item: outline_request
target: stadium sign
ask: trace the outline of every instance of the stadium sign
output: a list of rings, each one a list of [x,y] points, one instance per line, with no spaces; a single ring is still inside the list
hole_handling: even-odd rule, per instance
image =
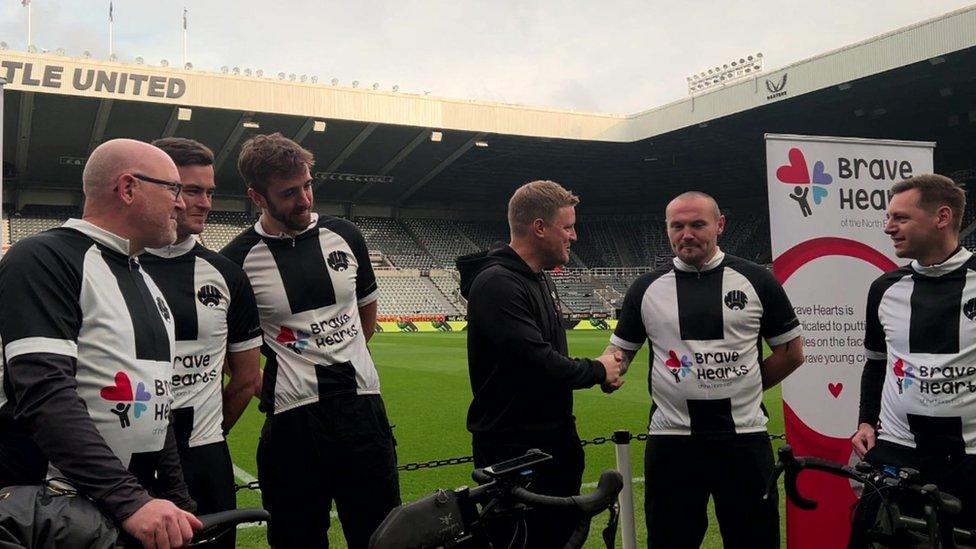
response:
[[[186,93],[187,85],[183,78],[123,71],[78,67],[71,67],[39,61],[0,60],[0,68],[2,75],[10,85],[25,89],[36,88],[40,91],[51,90],[85,92],[90,91],[106,94],[115,94],[128,97],[148,97],[166,99],[179,99]]]
[[[765,82],[765,86],[769,94],[765,99],[768,101],[788,95],[786,89],[788,74],[784,73],[780,79],[766,78]]]
[[[803,330],[805,364],[784,381],[782,391],[788,439],[799,455],[815,455],[846,464],[852,453],[850,438],[857,427],[860,377],[865,361],[864,341],[867,290],[874,279],[897,266],[890,239],[884,232],[885,216],[892,185],[902,179],[933,170],[933,143],[804,136],[766,135],[767,183],[774,274],[787,291]],[[857,498],[846,479],[826,476],[800,482],[803,493],[821,504],[813,511],[799,511],[790,503],[787,512],[788,548],[797,549],[846,546],[848,528],[822,528],[823,524],[849,525],[849,510]]]
[[[391,183],[395,180],[392,176],[382,175],[375,175],[329,172],[315,172],[314,179],[326,181],[351,182],[356,183]]]

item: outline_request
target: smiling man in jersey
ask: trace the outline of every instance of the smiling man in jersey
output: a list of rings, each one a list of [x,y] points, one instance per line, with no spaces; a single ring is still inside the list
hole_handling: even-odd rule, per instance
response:
[[[400,501],[394,443],[380,391],[378,375],[367,346],[376,322],[378,292],[365,241],[357,227],[347,220],[312,213],[312,153],[279,134],[255,136],[243,145],[238,162],[250,198],[262,211],[258,222],[233,240],[220,252],[242,267],[252,282],[266,343],[261,408],[267,415],[258,450],[258,471],[264,505],[273,517],[268,534],[270,544],[277,548],[327,547],[331,505],[334,499],[343,531],[350,548],[365,548],[375,528]]]
[[[200,522],[186,510],[194,507],[183,481],[170,415],[172,398],[169,383],[174,347],[174,328],[172,315],[160,289],[142,270],[136,257],[144,248],[171,245],[176,237],[176,217],[183,209],[179,174],[171,159],[159,149],[138,141],[119,139],[106,142],[93,151],[82,174],[85,199],[83,219],[70,219],[62,226],[19,241],[0,262],[0,337],[3,343],[3,392],[0,396],[0,485],[37,484],[48,474],[67,478],[81,493],[93,499],[110,518],[147,547],[179,547],[187,543]]]
[[[773,468],[772,450],[766,429],[767,416],[762,406],[762,391],[777,384],[803,363],[799,322],[784,291],[769,271],[757,264],[723,253],[716,244],[726,225],[715,199],[695,190],[676,197],[666,208],[667,233],[675,256],[672,266],[638,277],[627,292],[618,325],[605,352],[622,352],[625,370],[646,339],[650,341],[649,387],[653,403],[645,459],[645,510],[649,547],[657,549],[699,548],[707,528],[706,502],[713,497],[725,548],[779,548],[777,499],[763,500],[766,484]],[[773,353],[763,361],[760,340],[767,341]]]
[[[260,384],[260,349],[262,341],[257,310],[252,289],[242,269],[226,258],[196,242],[193,236],[202,233],[211,207],[215,186],[212,151],[197,141],[173,137],[152,142],[174,160],[183,186],[182,197],[186,207],[178,213],[176,243],[165,247],[148,249],[139,259],[163,292],[175,320],[176,350],[171,378],[174,428],[185,479],[202,515],[236,508],[233,467],[225,436],[244,411]],[[228,532],[218,539],[219,546],[231,548],[235,545],[235,532]],[[228,384],[222,383],[225,370],[231,376]]]
[[[891,237],[896,256],[912,260],[910,264],[876,278],[870,287],[867,300],[865,345],[867,361],[862,374],[859,427],[852,440],[856,453],[872,464],[914,468],[922,473],[921,483],[933,483],[964,502],[957,526],[976,529],[976,327],[976,260],[971,252],[960,245],[959,236],[965,204],[965,192],[949,178],[925,173],[893,185],[885,232]]]

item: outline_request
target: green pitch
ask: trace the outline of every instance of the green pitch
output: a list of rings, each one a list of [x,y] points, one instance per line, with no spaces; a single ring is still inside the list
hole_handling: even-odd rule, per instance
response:
[[[465,333],[383,333],[373,337],[370,347],[380,375],[383,395],[398,444],[399,464],[470,455],[470,439],[465,427],[465,415],[471,396],[466,365]],[[626,429],[636,434],[645,431],[650,403],[647,393],[647,346],[637,356],[622,388],[612,395],[605,395],[598,388],[575,392],[575,412],[581,438],[609,437],[615,429]],[[403,501],[408,502],[428,494],[435,489],[471,485],[470,464],[401,472],[400,479]],[[255,401],[228,437],[232,456],[243,477],[256,475],[255,452],[263,420]],[[609,332],[575,332],[568,333],[571,356],[598,356],[607,344]],[[586,446],[587,465],[583,483],[595,483],[602,471],[615,466],[614,445]],[[766,393],[765,404],[771,415],[770,433],[782,433],[784,428],[779,387]],[[238,529],[238,547],[267,547],[263,526]],[[643,546],[646,538],[643,516],[643,482],[634,483],[638,545]],[[630,450],[634,477],[643,477],[643,443],[634,441]],[[593,520],[588,547],[603,547],[599,533],[607,522],[604,513]],[[718,548],[722,546],[717,524],[712,513],[708,532],[703,547]],[[260,506],[260,496],[256,491],[242,490],[238,495],[238,506]],[[333,518],[330,539],[332,547],[345,547],[337,518]],[[780,502],[782,518],[784,499],[781,488]]]

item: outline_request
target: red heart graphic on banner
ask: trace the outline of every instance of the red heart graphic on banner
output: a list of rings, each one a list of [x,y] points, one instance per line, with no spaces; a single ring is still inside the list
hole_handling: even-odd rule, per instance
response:
[[[103,399],[113,401],[131,401],[133,400],[131,383],[126,373],[120,371],[115,374],[115,385],[106,386],[101,389],[100,394]]]
[[[843,383],[828,383],[828,389],[834,398],[838,398],[843,389]]]
[[[803,153],[797,148],[791,148],[788,155],[791,164],[778,167],[776,175],[781,182],[789,184],[810,184],[809,171]]]

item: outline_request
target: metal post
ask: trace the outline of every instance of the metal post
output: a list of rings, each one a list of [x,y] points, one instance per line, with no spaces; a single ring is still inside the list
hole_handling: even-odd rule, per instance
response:
[[[633,549],[637,548],[636,539],[633,486],[633,478],[629,452],[632,435],[628,430],[619,430],[614,432],[612,439],[615,445],[617,465],[617,469],[623,477],[623,487],[618,498],[620,509],[621,543],[623,549]]]
[[[3,211],[2,206],[3,200],[3,182],[2,165],[3,143],[2,141],[3,131],[0,131],[0,256],[1,258],[5,251],[2,248],[3,243],[8,235],[4,235],[3,224]],[[0,130],[3,128],[3,103],[4,87],[7,83],[6,79],[0,77]]]

